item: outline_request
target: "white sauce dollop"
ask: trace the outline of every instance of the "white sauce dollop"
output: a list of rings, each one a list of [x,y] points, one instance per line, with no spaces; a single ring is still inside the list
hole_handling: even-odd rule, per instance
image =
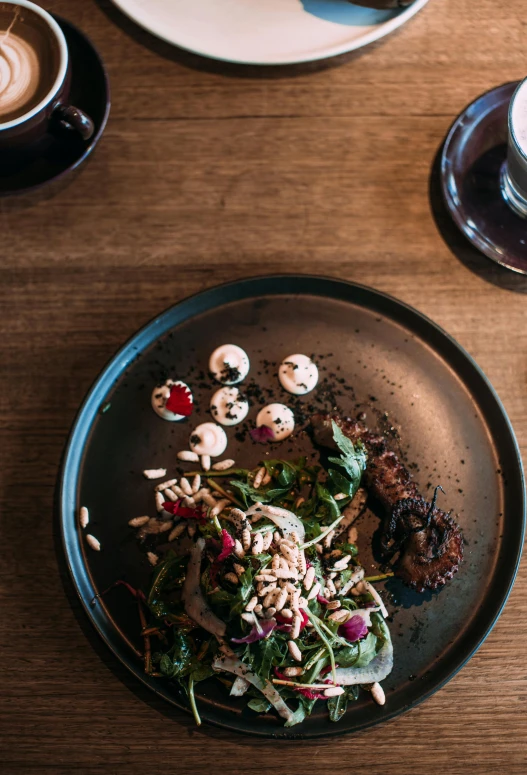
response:
[[[215,379],[219,382],[226,385],[233,385],[244,380],[249,371],[250,366],[250,362],[248,357],[244,350],[236,345],[230,344],[226,344],[217,348],[211,355],[209,361],[209,370]]]
[[[211,400],[210,409],[215,420],[222,425],[231,426],[240,422],[247,416],[249,408],[248,402],[245,398],[241,397],[238,388],[226,386],[215,392]]]
[[[307,356],[303,354],[293,354],[284,359],[279,368],[279,379],[282,386],[285,390],[294,395],[303,395],[308,393],[314,389],[318,381],[318,369],[315,363]]]
[[[294,430],[295,424],[294,415],[290,408],[280,403],[273,403],[262,408],[257,416],[256,423],[257,427],[266,426],[272,429],[275,435],[274,441],[280,441],[290,436]]]
[[[164,385],[155,387],[152,393],[151,399],[152,407],[158,416],[168,421],[178,421],[184,419],[183,415],[176,414],[167,409],[166,408],[166,403],[170,395],[171,386],[177,385],[186,388],[189,394],[189,398],[192,404],[193,402],[193,397],[189,387],[184,382],[167,379]]]
[[[206,455],[212,457],[217,457],[223,454],[227,446],[227,437],[223,428],[215,423],[209,422],[200,424],[191,434],[189,444],[192,451],[199,455]]]

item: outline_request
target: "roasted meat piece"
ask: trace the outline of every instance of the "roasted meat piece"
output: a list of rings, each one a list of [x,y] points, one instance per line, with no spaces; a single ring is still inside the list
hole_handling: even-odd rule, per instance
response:
[[[386,514],[381,541],[382,548],[387,561],[398,555],[394,568],[395,574],[411,587],[421,592],[427,589],[436,589],[444,585],[456,572],[463,557],[463,538],[460,528],[451,516],[436,507],[438,487],[430,504],[419,494],[417,486],[395,453],[388,449],[386,439],[368,429],[360,422],[328,414],[317,414],[310,418],[316,442],[322,446],[335,449],[336,445],[333,439],[332,420],[336,423],[347,437],[354,443],[361,441],[367,449],[368,462],[364,477],[365,487],[383,506]]]

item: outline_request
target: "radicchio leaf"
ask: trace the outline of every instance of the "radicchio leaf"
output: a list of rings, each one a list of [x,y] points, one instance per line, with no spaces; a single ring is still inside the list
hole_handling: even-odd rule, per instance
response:
[[[348,621],[340,625],[338,629],[338,635],[351,642],[355,642],[367,635],[368,631],[367,625],[363,617],[359,615],[356,615],[351,617]]]
[[[231,642],[239,644],[245,643],[250,644],[268,637],[276,627],[276,621],[273,619],[264,619],[259,622],[259,628],[257,628],[255,624],[248,635],[242,638],[231,638]]]
[[[235,541],[226,529],[222,529],[221,538],[221,551],[217,558],[217,562],[221,562],[229,556],[233,550],[235,546]]]

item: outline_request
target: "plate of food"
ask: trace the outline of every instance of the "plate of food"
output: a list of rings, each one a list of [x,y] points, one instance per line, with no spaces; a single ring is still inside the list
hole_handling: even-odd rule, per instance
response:
[[[60,520],[65,552],[76,589],[90,619],[113,652],[137,678],[169,702],[194,714],[193,719],[260,736],[315,737],[353,731],[387,720],[419,703],[449,680],[478,649],[497,619],[513,584],[524,540],[525,496],[521,458],[510,422],[490,383],[467,353],[429,319],[393,298],[360,285],[312,276],[278,276],[249,279],[210,289],[175,305],[140,330],[110,361],[86,397],[71,432],[60,480]]]
[[[260,65],[283,65],[319,60],[352,51],[384,37],[404,24],[426,5],[427,0],[358,0],[354,4],[344,0],[269,0],[264,3],[253,0],[196,0],[191,3],[180,0],[112,0],[120,10],[148,31],[169,43],[203,56],[234,63]]]

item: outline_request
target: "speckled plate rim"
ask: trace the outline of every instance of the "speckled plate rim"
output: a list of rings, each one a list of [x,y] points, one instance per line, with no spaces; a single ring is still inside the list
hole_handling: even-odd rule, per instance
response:
[[[257,726],[247,734],[274,739],[309,739],[342,735],[386,722],[416,706],[440,689],[470,660],[491,632],[504,607],[514,583],[521,558],[526,527],[526,498],[524,472],[520,450],[509,418],[497,394],[487,377],[471,356],[446,332],[422,313],[389,295],[364,285],[323,276],[286,274],[248,278],[210,288],[182,300],[154,318],[130,338],[102,370],[90,389],[76,416],[67,443],[58,482],[58,502],[61,538],[68,568],[80,601],[96,630],[121,663],[146,686],[159,696],[188,713],[190,709],[155,679],[146,676],[132,651],[124,645],[123,638],[107,614],[104,605],[90,606],[97,592],[84,556],[75,512],[78,478],[92,426],[107,395],[123,372],[142,351],[176,326],[192,317],[232,301],[278,295],[306,295],[331,298],[375,310],[394,320],[412,325],[442,355],[458,374],[464,369],[464,384],[478,387],[480,412],[488,419],[491,414],[500,427],[500,449],[506,447],[514,469],[514,482],[509,478],[509,497],[517,497],[517,528],[509,538],[511,545],[505,553],[508,569],[505,583],[497,596],[489,595],[478,616],[485,616],[475,637],[464,637],[462,653],[454,662],[445,659],[433,688],[420,694],[416,700],[383,715],[378,721],[354,724],[346,729],[345,718],[330,731],[302,733],[301,728],[284,729],[283,733],[275,734]],[[244,728],[238,729],[235,715],[221,720],[208,718],[206,710],[200,714],[207,723],[232,731],[248,733]]]
[[[321,51],[305,57],[294,56],[277,58],[272,60],[248,60],[237,58],[223,57],[212,53],[204,48],[186,45],[183,41],[167,33],[167,29],[164,24],[155,22],[147,12],[142,10],[128,0],[112,0],[119,10],[134,22],[165,42],[205,58],[242,65],[253,65],[267,67],[298,64],[323,60],[353,51],[368,45],[390,34],[403,25],[419,12],[430,0],[414,0],[413,4],[401,10],[399,14],[390,20],[380,23],[376,29],[352,41],[339,45],[329,46]]]

